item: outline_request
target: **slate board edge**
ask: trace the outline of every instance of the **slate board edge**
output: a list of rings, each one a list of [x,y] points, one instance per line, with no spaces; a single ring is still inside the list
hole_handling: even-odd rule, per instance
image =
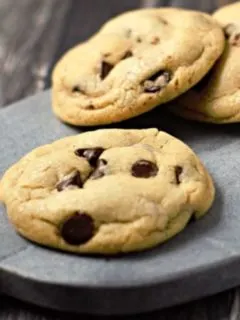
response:
[[[37,281],[12,272],[10,268],[0,265],[0,283],[4,293],[11,296],[30,303],[56,310],[99,315],[117,315],[134,314],[152,311],[184,303],[218,293],[236,286],[240,284],[240,279],[239,268],[240,258],[236,257],[222,263],[213,265],[211,268],[202,268],[169,280],[163,282],[141,286],[116,288],[112,287],[101,288],[57,285],[53,283]]]

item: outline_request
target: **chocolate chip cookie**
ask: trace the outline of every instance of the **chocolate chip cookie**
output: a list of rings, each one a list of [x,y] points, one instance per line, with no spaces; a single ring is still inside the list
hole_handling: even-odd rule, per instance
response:
[[[128,119],[143,113],[180,95],[199,81],[208,71],[223,51],[224,43],[224,35],[218,24],[208,15],[203,13],[173,8],[143,9],[125,13],[109,21],[94,35],[87,41],[75,47],[65,54],[56,65],[53,74],[52,99],[54,112],[60,119],[71,124],[84,126],[108,124]]]
[[[201,121],[216,123],[218,124],[240,122],[240,37],[240,2],[227,6],[220,9],[214,13],[213,17],[220,22],[225,32],[226,40],[226,47],[224,53],[210,72],[192,89],[186,93],[177,100],[176,105],[172,109],[176,114],[186,118]]]
[[[78,253],[112,254],[147,249],[165,241],[184,229],[192,217],[199,218],[204,215],[211,206],[214,196],[214,188],[212,180],[208,173],[192,150],[178,139],[156,129],[133,130],[109,129],[84,133],[76,136],[67,137],[50,144],[37,148],[24,157],[7,171],[0,182],[0,199],[5,203],[10,220],[20,234],[33,241],[44,245]]]

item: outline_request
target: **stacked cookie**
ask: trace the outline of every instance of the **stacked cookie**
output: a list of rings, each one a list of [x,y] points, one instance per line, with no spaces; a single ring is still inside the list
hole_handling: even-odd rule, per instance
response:
[[[129,130],[117,129],[102,129],[70,137],[66,137],[49,145],[39,147],[28,154],[6,172],[0,183],[0,199],[6,204],[9,218],[19,233],[32,241],[48,246],[77,253],[115,254],[121,252],[139,251],[155,246],[167,240],[184,229],[192,218],[199,218],[207,213],[213,202],[215,191],[212,179],[195,153],[180,140],[156,129]],[[90,39],[67,52],[57,64],[53,73],[53,111],[62,121],[79,126],[101,125],[118,122],[139,115],[156,107],[167,108],[167,102],[174,100],[171,110],[176,114],[191,119],[221,123],[239,121],[240,102],[239,77],[237,72],[240,67],[238,56],[240,41],[238,15],[240,3],[219,10],[212,17],[204,13],[172,8],[146,9],[128,12],[109,21]]]
[[[206,76],[193,88],[176,100],[176,106],[172,110],[178,115],[189,119],[220,124],[227,123],[233,123],[240,122],[240,2],[229,5],[220,9],[213,14],[213,17],[220,23],[224,30],[226,39],[225,48],[223,53],[214,66]]]
[[[208,14],[172,8],[164,9],[148,9],[129,12],[123,14],[106,23],[98,32],[87,41],[77,46],[66,53],[56,66],[53,73],[53,109],[56,115],[65,122],[75,125],[87,126],[92,125],[100,125],[117,122],[130,118],[143,113],[174,99],[192,87],[203,78],[212,67],[223,51],[225,42],[223,32],[217,23]]]

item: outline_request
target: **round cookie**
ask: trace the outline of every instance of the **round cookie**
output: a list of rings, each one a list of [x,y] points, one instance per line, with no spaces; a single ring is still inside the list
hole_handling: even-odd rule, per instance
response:
[[[227,40],[226,41],[226,47],[224,53],[210,72],[193,88],[176,100],[176,106],[170,108],[177,115],[190,119],[218,124],[240,122],[240,36],[240,3],[236,3],[222,8],[215,12],[213,17],[220,22],[224,29]]]
[[[31,240],[44,245],[78,253],[88,253],[111,254],[147,249],[165,241],[181,231],[188,223],[191,217],[199,218],[205,214],[211,205],[214,197],[214,188],[211,178],[193,151],[178,139],[156,129],[134,130],[109,129],[85,133],[75,136],[64,138],[53,143],[35,149],[10,168],[3,177],[0,184],[0,199],[5,203],[9,218],[19,233]]]
[[[212,66],[223,50],[224,44],[223,32],[217,23],[207,14],[198,12],[172,8],[142,9],[125,13],[109,21],[92,37],[87,41],[73,48],[63,56],[54,69],[52,79],[52,99],[54,112],[59,118],[68,123],[82,126],[107,124],[121,121],[141,114],[180,95],[200,80]]]

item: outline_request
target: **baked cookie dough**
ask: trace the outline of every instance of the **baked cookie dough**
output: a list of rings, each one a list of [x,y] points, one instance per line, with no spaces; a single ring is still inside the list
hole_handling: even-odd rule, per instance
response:
[[[65,122],[79,126],[100,125],[118,122],[141,114],[180,95],[199,81],[213,65],[224,49],[224,35],[219,25],[207,14],[188,10],[172,8],[159,9],[143,9],[125,13],[109,21],[94,35],[87,41],[73,48],[64,55],[54,68],[52,79],[52,100],[54,113]]]
[[[0,182],[0,198],[5,204],[10,221],[19,233],[30,240],[43,245],[77,253],[113,254],[141,250],[155,246],[165,241],[181,231],[188,223],[192,217],[199,218],[207,212],[211,205],[214,198],[214,186],[211,178],[193,151],[181,141],[166,133],[155,129],[133,130],[109,129],[84,133],[74,136],[61,139],[51,144],[40,147],[29,153],[7,171]]]
[[[225,32],[226,38],[226,47],[224,53],[210,72],[192,89],[177,99],[175,106],[171,109],[178,115],[189,119],[219,124],[228,123],[240,122],[240,2],[223,7],[215,12],[213,16],[222,26]]]

